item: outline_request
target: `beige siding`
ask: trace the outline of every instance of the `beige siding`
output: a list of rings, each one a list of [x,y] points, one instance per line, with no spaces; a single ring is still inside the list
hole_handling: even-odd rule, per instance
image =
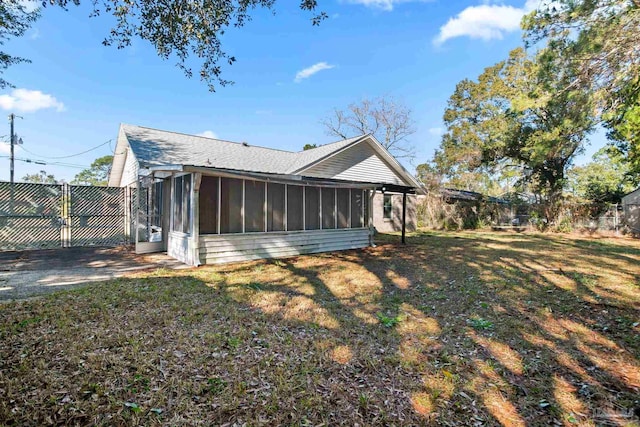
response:
[[[383,218],[383,194],[379,192],[375,193],[373,203],[373,224],[377,231],[385,233],[387,232],[402,231],[402,194],[386,193],[392,197],[392,216],[390,220]],[[415,231],[417,228],[417,195],[407,195],[406,231]]]
[[[323,161],[299,173],[302,175],[315,177],[339,179],[352,181],[375,182],[402,185],[407,185],[391,168],[386,162],[382,160],[368,144],[364,142],[358,144]]]
[[[200,260],[202,264],[213,264],[251,260],[257,259],[285,257],[313,253],[361,248],[369,245],[369,229],[355,229],[321,230],[263,233],[255,233],[232,235],[200,235],[199,243]]]

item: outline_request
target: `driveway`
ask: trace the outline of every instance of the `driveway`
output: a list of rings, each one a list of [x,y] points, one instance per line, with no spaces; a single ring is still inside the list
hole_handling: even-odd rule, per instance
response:
[[[130,247],[105,248],[84,247],[14,252],[0,252],[0,301],[22,299],[79,286],[87,283],[112,279],[144,270],[163,268],[187,268],[189,267],[163,253],[143,255],[136,255]]]

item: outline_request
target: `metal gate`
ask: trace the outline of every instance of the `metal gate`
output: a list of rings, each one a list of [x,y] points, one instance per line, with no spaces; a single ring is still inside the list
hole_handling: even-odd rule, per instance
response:
[[[0,182],[0,250],[44,249],[77,246],[112,246],[129,243],[129,236],[125,213],[125,188],[45,184],[37,184]]]

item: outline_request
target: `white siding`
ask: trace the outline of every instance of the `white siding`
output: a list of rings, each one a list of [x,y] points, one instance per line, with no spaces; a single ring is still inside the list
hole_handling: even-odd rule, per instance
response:
[[[173,232],[169,232],[168,235],[167,254],[172,257],[188,265],[198,265],[193,255],[194,253],[193,240],[188,234]]]
[[[362,248],[369,245],[369,229],[364,228],[360,229],[347,229],[256,233],[232,235],[200,235],[199,243],[200,260],[202,264],[213,264],[242,261],[266,258],[273,258],[293,256],[304,254],[351,249]]]
[[[407,185],[392,169],[386,162],[382,160],[366,142],[358,144],[323,161],[299,173],[302,175],[315,177],[339,179],[352,181],[375,182],[403,185]]]
[[[120,186],[123,187],[133,183],[138,180],[138,174],[139,166],[137,161],[133,152],[130,148],[127,148],[127,155],[121,179]]]

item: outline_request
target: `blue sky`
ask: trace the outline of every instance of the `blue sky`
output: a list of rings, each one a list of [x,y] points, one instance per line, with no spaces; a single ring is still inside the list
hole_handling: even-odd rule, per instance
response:
[[[225,69],[223,77],[235,81],[234,85],[219,88],[214,94],[197,78],[187,79],[171,60],[162,61],[147,43],[136,39],[131,48],[120,50],[100,44],[113,22],[109,15],[88,19],[90,1],[66,11],[48,7],[26,35],[2,46],[7,52],[32,59],[32,63],[13,66],[3,76],[17,87],[0,91],[0,111],[24,117],[16,120],[16,131],[25,144],[17,150],[17,158],[45,161],[47,166],[16,161],[16,178],[43,169],[61,179],[68,180],[97,157],[112,153],[114,142],[82,155],[72,155],[115,139],[120,122],[196,134],[205,132],[224,139],[288,150],[300,150],[304,144],[332,142],[318,122],[336,109],[365,97],[394,96],[411,108],[418,130],[409,140],[417,147],[416,165],[431,158],[439,143],[444,107],[458,80],[477,77],[483,69],[505,58],[509,51],[521,43],[519,17],[536,3],[517,2],[505,3],[393,0],[320,1],[320,8],[330,16],[318,28],[310,25],[310,15],[297,7],[298,2],[277,2],[275,14],[259,9],[244,27],[226,32],[223,48],[238,61]],[[9,158],[0,157],[0,181],[9,179]],[[605,142],[599,134],[587,151],[588,156]],[[7,156],[8,145],[0,143],[0,156]],[[7,123],[0,128],[0,137],[10,132]]]

